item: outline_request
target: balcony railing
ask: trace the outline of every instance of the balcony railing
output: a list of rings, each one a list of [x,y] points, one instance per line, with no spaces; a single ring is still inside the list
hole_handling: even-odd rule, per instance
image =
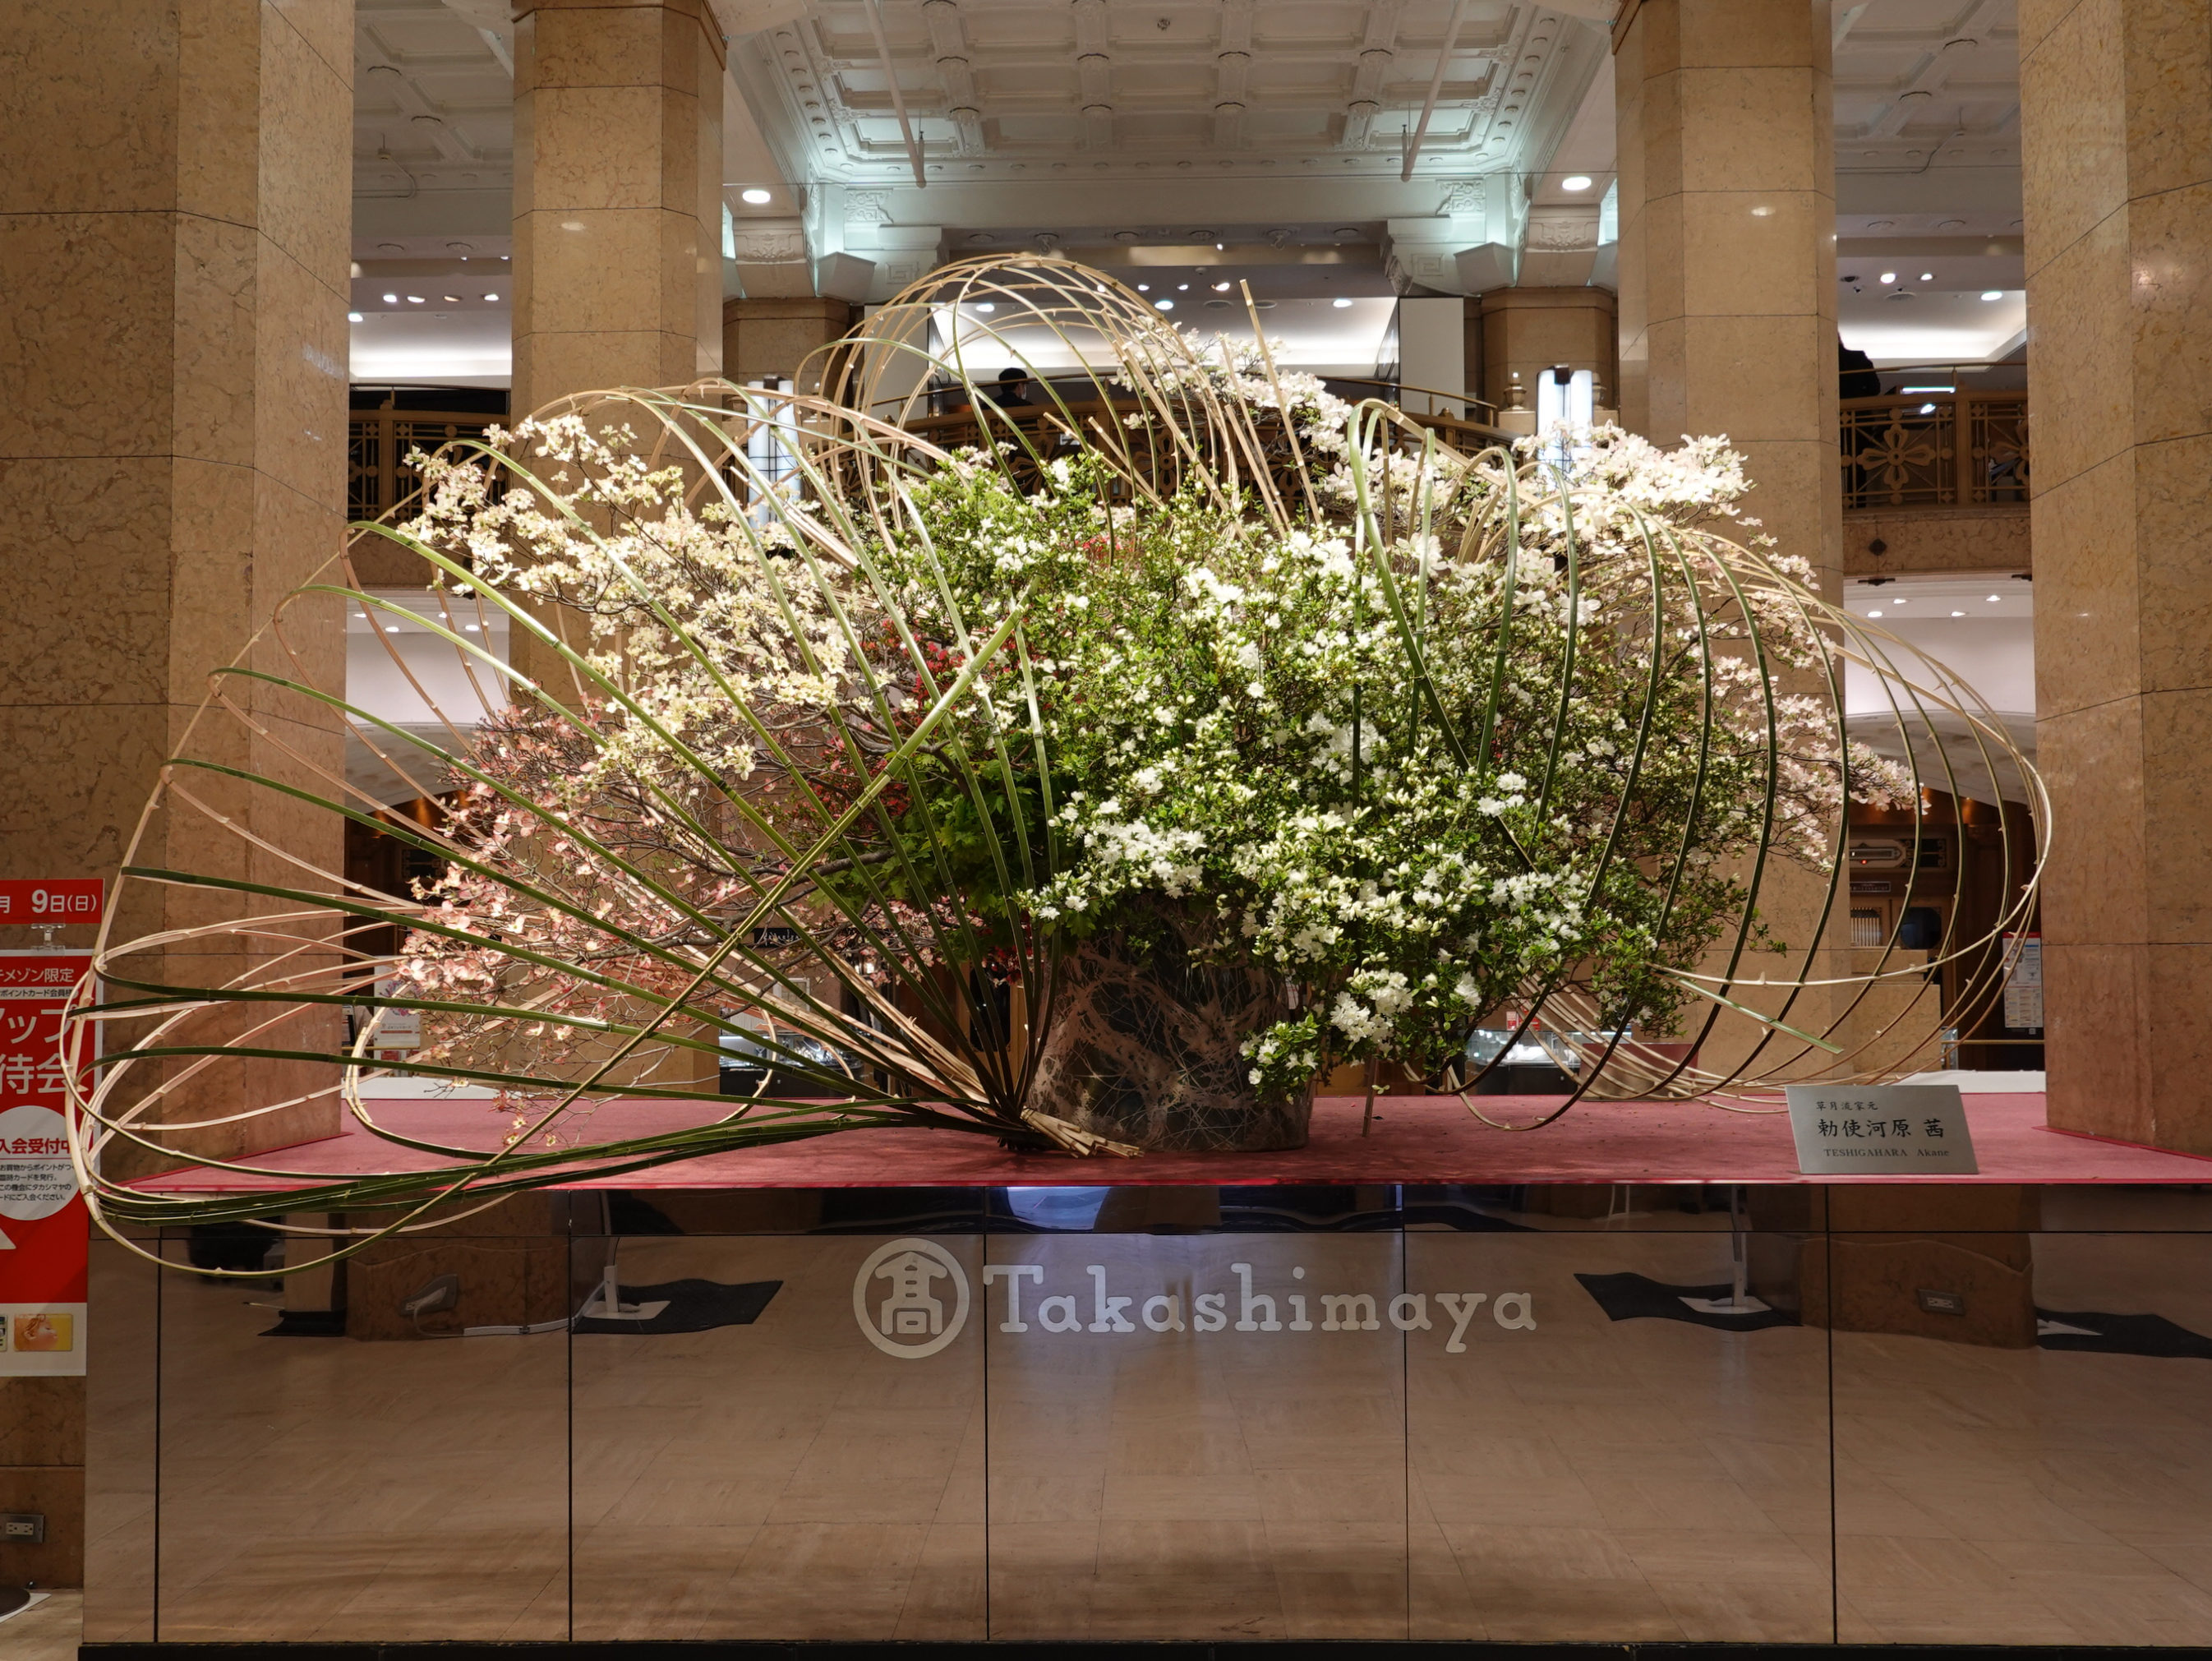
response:
[[[1840,405],[1843,504],[1846,510],[1934,506],[1969,506],[2026,502],[2029,497],[2030,459],[2027,394],[2022,390],[1904,392],[1844,399]]]
[[[408,465],[407,457],[417,448],[428,453],[454,438],[481,438],[487,429],[502,422],[502,417],[481,412],[452,412],[387,409],[351,411],[349,426],[349,518],[355,520],[375,518],[420,493],[420,475]]]

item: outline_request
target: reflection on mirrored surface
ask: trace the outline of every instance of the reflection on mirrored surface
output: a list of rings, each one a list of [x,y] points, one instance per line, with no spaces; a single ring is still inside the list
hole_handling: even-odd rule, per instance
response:
[[[2212,1234],[2039,1232],[2026,1238],[2027,1251],[1972,1266],[1958,1241],[1936,1250],[1924,1238],[1899,1287],[1912,1294],[1915,1311],[1835,1335],[1839,1634],[1847,1641],[2202,1646],[2212,1641]],[[1837,1236],[1836,1254],[1899,1252],[1896,1237]],[[2075,1211],[2118,1209],[2118,1196],[2073,1196]],[[1929,1294],[1960,1305],[1919,1314]]]
[[[186,1270],[164,1274],[161,1286],[159,1637],[165,1641],[566,1638],[568,1404],[565,1333],[463,1336],[468,1323],[513,1323],[534,1295],[530,1273],[550,1252],[565,1264],[565,1238],[526,1232],[528,1200],[514,1202],[508,1233],[450,1231],[384,1243],[364,1271],[347,1275],[345,1330],[286,1336],[286,1293],[264,1281],[210,1281]],[[403,1307],[442,1275],[455,1277],[457,1302],[410,1316]]]
[[[1407,1235],[1407,1287],[1428,1299],[1444,1343],[1408,1343],[1407,1459],[1411,1478],[1412,1636],[1498,1641],[1823,1641],[1830,1636],[1826,1335],[1742,1288],[1736,1266],[1762,1254],[1707,1233],[1528,1231]]]
[[[159,1269],[95,1234],[88,1251],[90,1319],[85,1407],[86,1520],[83,1640],[93,1642],[149,1641],[154,1635],[156,1538],[155,1527],[156,1317]]]
[[[1401,1287],[1396,1234],[1280,1233],[993,1238],[988,1299],[991,1637],[1005,1640],[1401,1638],[1405,1634],[1404,1362],[1407,1338],[1389,1317]]]
[[[577,1458],[575,1635],[580,1639],[958,1640],[984,1637],[982,1350],[979,1238],[860,1235],[581,1237],[574,1243],[576,1285],[589,1289],[573,1337]]]

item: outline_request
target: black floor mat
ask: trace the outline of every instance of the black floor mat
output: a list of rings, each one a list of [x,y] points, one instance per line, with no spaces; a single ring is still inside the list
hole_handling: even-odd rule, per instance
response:
[[[685,1279],[665,1283],[620,1287],[619,1301],[631,1305],[666,1299],[669,1306],[648,1321],[633,1321],[579,1317],[572,1329],[580,1334],[651,1335],[697,1332],[728,1325],[752,1324],[782,1287],[781,1280],[728,1284],[698,1279]]]
[[[1686,1296],[1710,1299],[1729,1298],[1733,1289],[1730,1284],[1671,1286],[1632,1272],[1607,1275],[1577,1274],[1576,1277],[1613,1321],[1644,1317],[1669,1319],[1726,1330],[1751,1330],[1800,1324],[1796,1315],[1775,1309],[1746,1315],[1714,1314],[1695,1310],[1681,1301]]]
[[[2118,1315],[2097,1312],[2070,1312],[2037,1309],[2038,1320],[2087,1329],[2080,1333],[2043,1333],[2037,1342],[2044,1349],[2171,1358],[2212,1359],[2212,1340],[2154,1314]]]

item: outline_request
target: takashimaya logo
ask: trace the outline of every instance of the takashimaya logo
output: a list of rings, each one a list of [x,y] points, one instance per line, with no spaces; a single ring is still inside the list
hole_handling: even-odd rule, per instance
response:
[[[920,1359],[936,1354],[955,1340],[969,1317],[971,1294],[969,1281],[959,1262],[939,1244],[909,1238],[890,1241],[869,1255],[855,1276],[852,1296],[856,1321],[871,1342],[884,1353],[902,1359]]]
[[[1002,1287],[1001,1333],[1176,1334],[1380,1331],[1436,1332],[1447,1354],[1466,1354],[1471,1328],[1480,1314],[1505,1331],[1536,1329],[1532,1293],[1403,1293],[1382,1298],[1365,1292],[1309,1292],[1304,1267],[1291,1268],[1290,1283],[1268,1292],[1256,1289],[1252,1264],[1230,1263],[1234,1288],[1196,1293],[1186,1311],[1183,1292],[1114,1293],[1106,1265],[1085,1265],[1082,1293],[1048,1292],[1042,1265],[994,1263],[981,1271],[986,1287]],[[920,1238],[901,1238],[879,1247],[863,1262],[854,1283],[854,1310],[861,1329],[878,1349],[902,1359],[918,1359],[939,1353],[961,1332],[970,1311],[970,1285],[960,1264],[944,1247]]]

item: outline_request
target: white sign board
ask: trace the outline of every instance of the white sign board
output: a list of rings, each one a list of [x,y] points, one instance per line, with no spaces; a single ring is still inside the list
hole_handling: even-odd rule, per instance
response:
[[[1812,1175],[1896,1176],[1979,1174],[1960,1092],[1954,1085],[1844,1086],[1787,1086],[1786,1095],[1801,1172]]]
[[[2040,936],[2039,933],[2024,935],[2005,934],[2004,946],[2011,957],[2002,997],[2002,1022],[2007,1030],[2015,1031],[2041,1031],[2044,1027],[2044,986]]]

